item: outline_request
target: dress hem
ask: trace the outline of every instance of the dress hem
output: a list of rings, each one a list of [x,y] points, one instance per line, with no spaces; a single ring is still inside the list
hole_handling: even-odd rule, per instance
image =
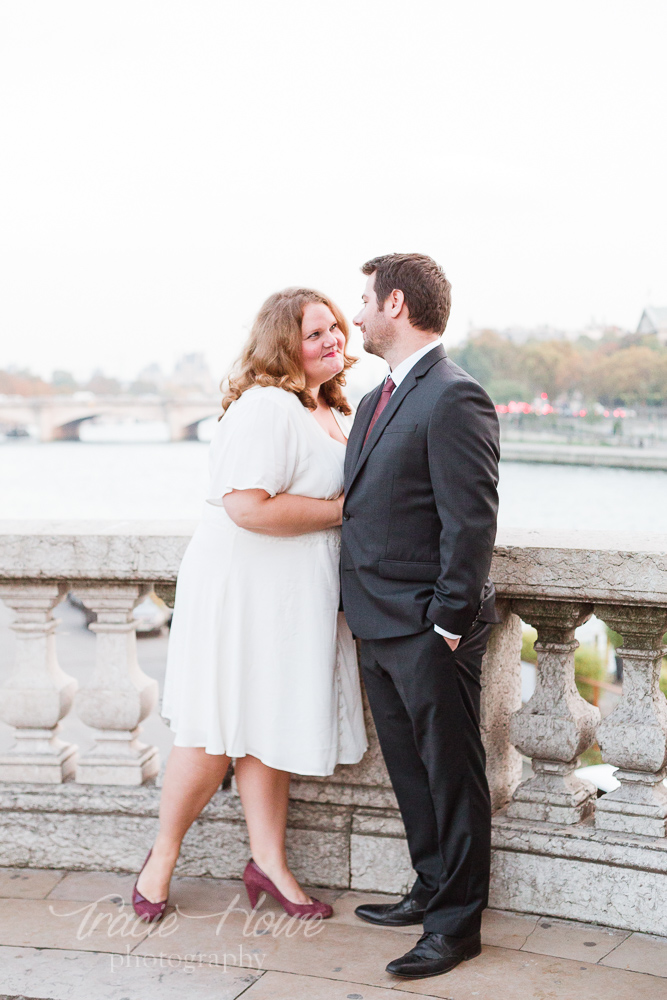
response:
[[[225,755],[234,760],[249,755],[255,757],[268,767],[302,776],[327,777],[334,773],[335,767],[341,764],[350,765],[359,763],[368,749],[368,745],[355,756],[344,754],[336,762],[331,770],[322,771],[318,770],[305,770],[301,767],[288,766],[285,762],[280,763],[268,759],[266,755],[251,748],[239,753],[233,750],[209,751],[205,743],[194,743],[180,744],[175,741],[173,746],[194,747],[203,748],[208,753],[215,755]]]

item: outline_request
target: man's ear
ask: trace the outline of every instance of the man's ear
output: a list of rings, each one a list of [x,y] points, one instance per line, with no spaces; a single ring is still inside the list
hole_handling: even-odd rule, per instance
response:
[[[404,306],[404,294],[402,290],[398,289],[393,289],[385,301],[384,308],[385,313],[388,313],[391,318],[398,318]]]

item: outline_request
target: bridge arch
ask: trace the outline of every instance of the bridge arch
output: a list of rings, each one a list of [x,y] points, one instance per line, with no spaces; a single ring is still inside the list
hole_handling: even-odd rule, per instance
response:
[[[200,423],[221,412],[220,396],[209,397],[172,398],[156,397],[92,397],[85,399],[59,396],[0,399],[0,422],[18,426],[36,425],[42,442],[60,440],[80,440],[79,432],[82,423],[104,415],[147,420],[160,420],[167,424],[171,441],[196,440]]]
[[[41,434],[41,440],[59,441],[80,441],[80,429],[82,424],[87,421],[93,420],[101,414],[90,414],[75,419],[59,425],[55,424],[50,424],[50,435],[47,439]]]

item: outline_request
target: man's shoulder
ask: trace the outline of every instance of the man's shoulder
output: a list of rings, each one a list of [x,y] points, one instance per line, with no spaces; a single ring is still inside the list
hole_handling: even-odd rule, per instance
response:
[[[451,396],[466,396],[476,397],[491,402],[487,392],[476,379],[446,355],[433,365],[421,380],[424,386],[428,387],[430,393],[434,399]]]

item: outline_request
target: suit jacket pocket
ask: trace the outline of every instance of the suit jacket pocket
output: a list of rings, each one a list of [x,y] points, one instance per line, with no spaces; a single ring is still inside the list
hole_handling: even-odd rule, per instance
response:
[[[418,427],[417,423],[398,422],[393,421],[384,429],[383,434],[398,433],[404,433],[415,432]]]
[[[394,580],[428,582],[435,583],[440,573],[440,562],[423,562],[395,560],[381,560],[378,565],[378,572],[381,577]]]

